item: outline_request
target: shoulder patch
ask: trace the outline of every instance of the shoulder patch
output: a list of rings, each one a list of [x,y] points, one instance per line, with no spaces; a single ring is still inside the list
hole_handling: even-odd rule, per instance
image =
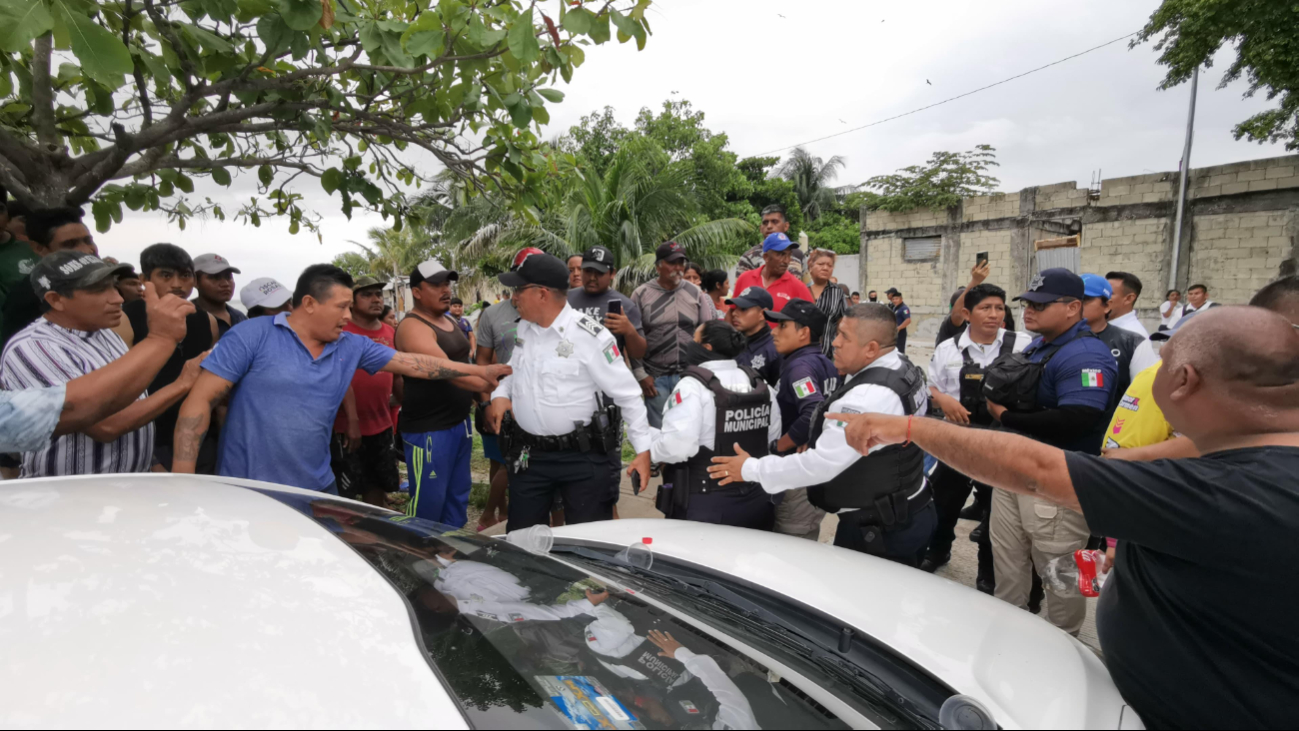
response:
[[[818,392],[813,380],[811,377],[807,377],[793,383],[792,388],[798,398],[802,399],[810,396]]]
[[[582,314],[577,319],[578,326],[592,336],[597,337],[606,330],[604,326],[586,315]]]

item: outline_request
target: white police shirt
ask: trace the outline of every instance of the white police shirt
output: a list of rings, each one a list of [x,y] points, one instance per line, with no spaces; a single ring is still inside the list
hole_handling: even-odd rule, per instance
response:
[[[787,456],[771,456],[744,461],[741,478],[746,481],[759,483],[767,493],[775,494],[793,489],[823,484],[837,476],[863,456],[847,443],[844,430],[846,423],[827,419],[816,445],[804,452]],[[906,415],[901,399],[890,389],[874,383],[852,389],[829,405],[825,413],[877,413],[891,415]],[[874,361],[861,372],[875,368],[900,369],[903,365],[901,357],[895,349]],[[928,406],[921,402],[914,416],[924,416]],[[884,447],[878,445],[869,451],[873,452]],[[852,382],[853,374],[844,383]]]
[[[596,607],[588,600],[584,598],[562,604],[540,605],[523,602],[505,602],[458,599],[456,603],[460,613],[494,621],[508,623],[515,623],[527,621],[556,621],[570,618],[585,614],[594,616]]]
[[[715,396],[708,387],[694,378],[683,376],[667,400],[664,410],[661,430],[651,428],[651,460],[658,463],[679,464],[696,455],[701,448],[715,449],[716,425],[716,413]],[[749,393],[751,384],[748,376],[733,359],[704,362],[702,367],[713,372],[723,387],[735,393]],[[769,393],[771,408],[771,423],[768,429],[767,443],[781,438],[780,412],[773,388],[762,383]]]
[[[1149,339],[1149,332],[1141,322],[1134,311],[1130,312],[1120,317],[1110,320],[1109,324],[1134,333],[1144,338]]]
[[[462,601],[519,602],[527,600],[530,594],[528,587],[522,585],[516,576],[497,567],[471,560],[448,560],[438,555],[435,561],[423,560],[416,563],[413,568],[422,577],[431,583],[437,591]]]
[[[513,374],[501,380],[491,397],[511,399],[514,419],[524,431],[537,436],[558,436],[571,433],[580,425],[589,424],[596,409],[596,393],[604,392],[621,408],[629,439],[637,454],[650,449],[650,433],[641,388],[624,362],[613,335],[602,325],[566,305],[548,328],[525,320],[519,320],[511,362]]]
[[[1129,382],[1135,379],[1138,374],[1150,367],[1160,362],[1159,356],[1155,352],[1151,342],[1148,338],[1140,343],[1134,350],[1129,366]]]
[[[964,365],[962,351],[968,350],[971,359],[981,368],[986,368],[998,357],[1005,337],[1009,335],[1015,338],[1013,352],[1021,352],[1031,344],[1033,337],[1027,332],[1009,332],[1003,328],[999,330],[993,343],[986,345],[973,342],[969,336],[969,327],[958,336],[945,340],[936,347],[928,367],[928,377],[929,385],[936,388],[941,394],[960,399],[960,380],[959,373]]]

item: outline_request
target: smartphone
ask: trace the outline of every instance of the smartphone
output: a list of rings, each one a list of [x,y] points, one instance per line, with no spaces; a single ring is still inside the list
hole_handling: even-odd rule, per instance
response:
[[[622,315],[623,312],[622,307],[622,301],[614,299],[608,302],[608,314]]]
[[[981,265],[989,260],[989,254],[987,251],[976,253],[976,265]]]

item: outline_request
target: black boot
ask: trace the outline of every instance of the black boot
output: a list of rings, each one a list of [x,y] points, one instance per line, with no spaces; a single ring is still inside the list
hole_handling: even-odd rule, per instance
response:
[[[942,555],[926,555],[919,566],[920,570],[930,573],[934,573],[940,567],[950,562],[951,556],[950,552]]]

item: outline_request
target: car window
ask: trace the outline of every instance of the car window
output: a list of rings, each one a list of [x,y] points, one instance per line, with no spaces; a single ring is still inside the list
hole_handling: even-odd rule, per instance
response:
[[[631,592],[609,591],[591,575],[549,558],[532,554],[508,543],[349,501],[263,490],[265,494],[297,509],[345,542],[387,578],[410,607],[414,629],[435,670],[474,727],[511,727],[641,729],[696,728],[848,728],[846,724],[751,657],[649,604]]]

